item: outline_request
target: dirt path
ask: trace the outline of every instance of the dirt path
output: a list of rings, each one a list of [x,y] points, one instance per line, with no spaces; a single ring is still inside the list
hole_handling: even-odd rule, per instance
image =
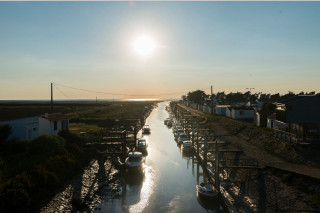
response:
[[[236,147],[239,143],[243,150],[243,154],[249,158],[253,158],[259,162],[259,167],[263,168],[267,166],[274,167],[280,169],[285,170],[296,173],[315,178],[320,180],[320,168],[305,165],[290,163],[285,161],[275,156],[268,152],[263,150],[258,147],[247,142],[238,136],[229,134],[229,132],[222,127],[218,123],[212,122],[211,124],[213,127],[215,135],[220,137],[223,141],[229,142]]]

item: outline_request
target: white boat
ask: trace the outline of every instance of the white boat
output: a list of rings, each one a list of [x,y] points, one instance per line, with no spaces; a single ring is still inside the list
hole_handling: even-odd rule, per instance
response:
[[[145,125],[143,128],[143,134],[150,134],[150,129],[149,125]]]
[[[178,138],[178,142],[179,144],[183,144],[184,141],[188,141],[189,140],[186,134],[185,133],[181,133],[183,134],[180,134]]]
[[[128,157],[126,159],[124,164],[125,164],[127,171],[136,170],[142,170],[143,168],[144,158],[142,153],[137,151],[132,151],[128,153]]]
[[[193,150],[192,143],[193,142],[186,140],[188,141],[184,141],[183,140],[182,151],[187,152],[188,151],[192,151]]]
[[[136,146],[137,150],[143,153],[146,153],[147,151],[148,144],[147,143],[145,139],[143,138],[139,138],[141,139],[137,139],[137,143]]]
[[[174,134],[174,138],[177,139],[178,139],[181,134],[185,134],[183,129],[177,129]]]
[[[167,123],[172,121],[171,120],[170,118],[166,118],[164,121],[164,124],[167,125],[169,124]]]
[[[203,199],[217,199],[218,197],[218,192],[213,185],[208,183],[203,183],[203,182],[196,186],[197,190],[197,196],[198,196]]]

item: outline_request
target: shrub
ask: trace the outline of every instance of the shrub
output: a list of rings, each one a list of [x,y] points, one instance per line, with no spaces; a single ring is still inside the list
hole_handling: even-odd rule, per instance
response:
[[[68,130],[66,129],[62,129],[64,130],[59,131],[58,135],[63,138],[65,139],[67,147],[70,144],[76,144],[80,147],[83,147],[85,145],[85,141],[81,137],[76,134],[72,133]]]
[[[23,153],[27,152],[28,147],[29,145],[29,141],[27,140],[22,139],[18,139],[16,140],[12,140],[6,143],[3,148],[3,151],[7,152],[16,153]]]
[[[6,182],[0,186],[0,203],[1,211],[6,212],[21,212],[21,208],[25,212],[29,212],[30,210],[31,199],[28,192],[32,187],[32,185],[29,177],[26,172],[21,173],[23,174],[18,175],[14,178]]]
[[[38,137],[30,142],[29,150],[30,154],[38,154],[48,156],[54,156],[58,154],[62,154],[66,153],[65,146],[64,148],[65,142],[66,141],[62,138],[58,136],[53,135],[49,136],[47,135],[42,136]]]

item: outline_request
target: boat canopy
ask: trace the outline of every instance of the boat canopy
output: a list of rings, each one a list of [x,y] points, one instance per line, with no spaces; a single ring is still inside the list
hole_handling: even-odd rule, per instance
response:
[[[136,158],[143,157],[143,154],[142,153],[137,151],[132,151],[134,152],[129,152],[128,155],[128,157]]]
[[[144,139],[138,139],[138,147],[140,145],[145,146],[146,144],[146,140]]]

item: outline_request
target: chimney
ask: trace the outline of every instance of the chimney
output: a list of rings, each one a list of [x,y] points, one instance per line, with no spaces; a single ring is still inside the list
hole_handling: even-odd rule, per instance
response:
[[[48,113],[45,113],[45,118],[48,118]]]

